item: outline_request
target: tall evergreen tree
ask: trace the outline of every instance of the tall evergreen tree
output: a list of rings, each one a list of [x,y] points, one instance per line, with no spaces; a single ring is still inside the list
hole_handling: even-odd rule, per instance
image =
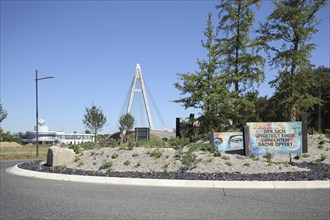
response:
[[[306,0],[282,0],[280,1],[273,1],[275,8],[273,12],[269,15],[265,24],[262,24],[258,32],[262,34],[260,39],[264,44],[265,48],[273,52],[270,64],[279,69],[279,73],[275,80],[270,82],[271,86],[275,88],[275,95],[279,101],[279,105],[286,109],[288,114],[288,120],[296,121],[298,112],[307,109],[321,101],[310,93],[310,89],[316,86],[314,80],[310,80],[312,72],[312,65],[310,61],[311,52],[315,49],[315,44],[308,42],[317,31],[315,27],[317,23],[315,15],[319,9],[326,4],[326,0],[304,1]],[[275,42],[278,44],[273,44]]]
[[[219,50],[221,58],[221,68],[227,73],[230,78],[230,82],[234,85],[234,89],[237,96],[244,92],[255,83],[260,83],[264,78],[263,65],[264,67],[264,58],[256,53],[256,41],[250,38],[250,33],[254,20],[254,12],[252,9],[253,5],[259,8],[260,0],[222,0],[222,3],[215,7],[220,10],[219,15],[220,22],[219,23],[218,29],[223,33],[224,37],[219,39]]]
[[[207,51],[207,60],[198,60],[197,63],[200,69],[192,73],[179,73],[177,78],[184,83],[175,83],[174,86],[185,96],[173,102],[180,103],[186,108],[192,107],[202,109],[201,124],[204,132],[215,130],[227,122],[223,120],[225,114],[219,114],[219,109],[222,109],[222,113],[228,110],[228,106],[224,106],[228,103],[224,100],[229,97],[229,92],[226,86],[226,82],[222,80],[222,76],[217,73],[218,65],[218,50],[216,42],[216,35],[214,32],[214,27],[212,23],[212,15],[210,12],[207,19],[207,27],[204,32],[206,38],[206,42],[202,40],[202,45]]]
[[[233,110],[236,113],[231,116],[235,127],[241,127],[247,121],[249,116],[255,114],[255,108],[254,104],[251,100],[244,97],[246,93],[251,89],[256,82],[258,84],[264,80],[264,74],[263,70],[265,61],[263,57],[257,54],[257,45],[255,40],[250,38],[250,34],[254,19],[255,21],[253,7],[259,8],[260,0],[223,0],[216,8],[220,10],[219,15],[219,20],[220,18],[218,29],[222,33],[223,37],[218,39],[220,63],[220,68],[223,73],[224,80],[226,81],[228,86],[231,87],[231,101],[234,107]]]

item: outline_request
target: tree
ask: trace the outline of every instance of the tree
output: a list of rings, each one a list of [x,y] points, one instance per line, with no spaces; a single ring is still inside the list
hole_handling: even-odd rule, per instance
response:
[[[291,121],[296,121],[298,115],[301,111],[305,111],[314,105],[320,103],[320,99],[310,93],[310,89],[316,86],[314,80],[308,80],[312,77],[312,65],[310,61],[311,52],[315,49],[315,44],[308,42],[317,31],[315,27],[317,23],[315,15],[319,9],[326,4],[326,0],[307,1],[297,0],[284,0],[280,1],[273,1],[276,7],[273,12],[269,15],[265,24],[262,24],[258,32],[263,35],[258,39],[264,46],[266,50],[273,52],[270,64],[279,69],[279,73],[275,80],[270,82],[271,86],[275,88],[275,95],[279,100],[278,105],[287,110],[287,118]],[[276,45],[272,44],[276,41]],[[280,42],[282,45],[278,46]]]
[[[256,5],[259,9],[260,0],[240,0],[228,1],[222,0],[222,3],[216,6],[217,9],[220,9],[219,16],[220,21],[219,22],[218,30],[220,30],[225,37],[218,39],[219,44],[219,53],[221,58],[221,67],[228,77],[228,82],[234,85],[234,90],[237,97],[243,93],[255,83],[259,83],[263,81],[264,77],[263,67],[265,62],[262,56],[258,55],[256,52],[257,46],[256,41],[250,38],[249,36],[254,20],[254,12],[251,7]]]
[[[255,115],[255,108],[254,103],[244,96],[255,84],[260,85],[258,84],[264,80],[264,74],[263,70],[265,61],[264,58],[257,53],[258,45],[256,40],[250,38],[250,33],[254,20],[254,14],[253,7],[259,8],[260,0],[243,0],[223,1],[215,7],[220,10],[219,15],[219,22],[218,29],[222,34],[222,38],[218,38],[218,47],[220,62],[220,68],[222,72],[223,79],[231,89],[229,101],[232,103],[232,110],[235,114],[228,115],[233,121],[233,127],[240,128],[248,119],[251,115]]]
[[[0,102],[0,124],[7,116],[8,115],[6,110],[4,108]]]
[[[119,128],[120,130],[124,130],[125,127],[128,131],[129,130],[133,128],[135,119],[134,118],[130,113],[129,113],[122,115],[120,118],[119,122],[120,126]]]
[[[308,115],[309,121],[309,127],[311,127],[315,130],[319,131],[319,132],[323,131],[324,133],[325,129],[330,129],[330,121],[328,120],[330,117],[330,68],[322,66],[313,70],[313,74],[311,74],[315,77],[310,79],[310,80],[314,80],[316,82],[317,86],[313,88],[309,91],[309,93],[316,97],[318,97],[322,99],[322,103],[313,106],[308,110],[309,116]]]
[[[202,130],[205,132],[218,129],[223,124],[229,122],[222,119],[225,114],[219,114],[219,108],[224,112],[230,109],[225,105],[230,102],[224,100],[229,97],[229,92],[226,86],[226,82],[222,80],[222,76],[217,72],[218,66],[218,53],[216,40],[216,36],[212,22],[212,14],[209,12],[207,19],[207,27],[204,32],[206,38],[206,42],[202,41],[202,47],[207,50],[207,60],[197,60],[197,63],[200,69],[192,73],[178,73],[178,79],[182,81],[182,84],[176,82],[174,85],[181,93],[179,94],[186,96],[173,101],[182,104],[186,109],[190,107],[202,109],[202,116],[200,117]]]
[[[86,112],[83,117],[83,123],[85,124],[86,128],[92,131],[95,136],[95,140],[96,142],[97,133],[102,130],[102,128],[105,124],[107,120],[105,116],[104,117],[103,112],[100,107],[98,108],[94,105],[93,104],[90,108],[86,107]]]

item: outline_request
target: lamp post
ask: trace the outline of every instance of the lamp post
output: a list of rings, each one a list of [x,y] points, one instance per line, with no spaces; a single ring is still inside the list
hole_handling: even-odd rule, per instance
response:
[[[39,80],[50,79],[55,78],[53,77],[48,77],[38,78],[38,71],[36,68],[36,75],[35,79],[36,85],[36,158],[38,158],[39,154],[39,141],[38,124],[38,82]]]

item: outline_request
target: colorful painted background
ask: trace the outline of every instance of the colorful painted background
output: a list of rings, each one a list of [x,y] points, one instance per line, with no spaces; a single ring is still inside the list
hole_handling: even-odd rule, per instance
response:
[[[210,142],[213,143],[217,150],[220,151],[240,150],[243,149],[243,132],[212,132],[210,135]]]
[[[254,122],[246,124],[249,126],[250,148],[250,153],[256,155],[264,155],[268,152],[278,154],[297,154],[302,152],[302,126],[301,122]]]

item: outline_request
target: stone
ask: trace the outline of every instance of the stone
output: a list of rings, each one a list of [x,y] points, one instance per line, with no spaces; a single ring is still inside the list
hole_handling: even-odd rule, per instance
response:
[[[53,146],[49,148],[47,154],[47,165],[50,166],[54,167],[55,166],[63,166],[74,161],[75,159],[75,153],[73,150],[73,149],[64,148],[56,146]]]

